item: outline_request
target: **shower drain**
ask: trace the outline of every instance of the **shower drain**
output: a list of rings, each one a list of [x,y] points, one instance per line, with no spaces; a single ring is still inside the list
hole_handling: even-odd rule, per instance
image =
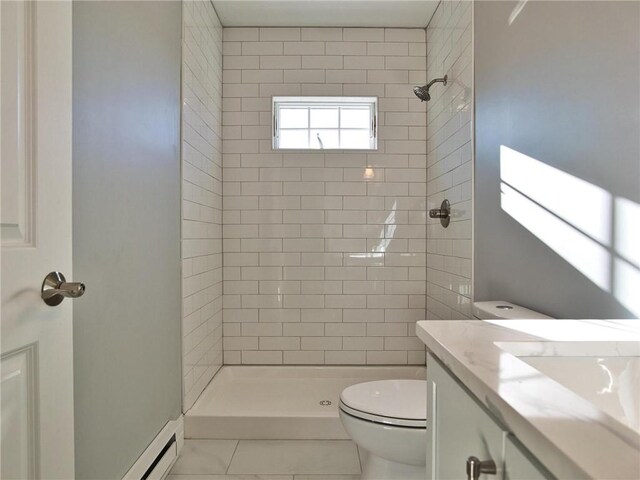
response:
[[[332,405],[332,402],[329,400],[321,400],[319,403],[319,405],[324,406],[328,406]]]

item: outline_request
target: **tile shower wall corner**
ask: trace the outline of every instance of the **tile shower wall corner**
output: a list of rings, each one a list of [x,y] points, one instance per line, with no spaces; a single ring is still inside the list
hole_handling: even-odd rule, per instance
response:
[[[427,319],[458,319],[471,317],[472,279],[472,206],[473,145],[472,100],[473,96],[472,65],[472,1],[444,1],[440,3],[427,29],[427,70],[431,79],[448,74],[449,84],[445,87],[439,84],[431,88],[432,100],[428,103],[427,118],[428,145],[427,166],[427,208],[438,208],[445,198],[449,199],[455,214],[448,229],[443,229],[437,220],[427,220]]]
[[[424,318],[426,285],[426,106],[413,97],[412,86],[426,82],[425,29],[343,28],[224,28],[223,122],[224,168],[224,364],[424,364],[424,346],[414,335],[415,321]],[[275,95],[379,96],[379,150],[375,152],[326,152],[300,153],[271,150],[271,97]],[[367,165],[375,171],[375,178],[366,181],[362,176]]]
[[[183,410],[190,408],[222,364],[222,117],[222,28],[211,3],[207,0],[183,1],[182,128],[182,220],[183,312],[182,316],[183,348]]]

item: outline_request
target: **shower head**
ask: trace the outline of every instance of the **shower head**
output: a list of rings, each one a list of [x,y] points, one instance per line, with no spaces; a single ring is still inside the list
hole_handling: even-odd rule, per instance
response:
[[[413,90],[414,94],[423,102],[428,101],[431,99],[428,89],[426,86],[415,86]]]
[[[430,87],[435,83],[439,82],[444,84],[446,87],[447,81],[447,74],[442,78],[438,78],[433,80],[424,86],[418,86],[414,87],[413,91],[416,96],[423,102],[428,101],[431,99],[429,92]]]

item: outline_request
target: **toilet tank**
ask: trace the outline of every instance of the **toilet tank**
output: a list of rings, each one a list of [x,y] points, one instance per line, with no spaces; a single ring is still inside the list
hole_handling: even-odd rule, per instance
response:
[[[473,313],[474,317],[481,320],[494,319],[549,319],[553,318],[527,308],[503,301],[483,301],[473,303]]]

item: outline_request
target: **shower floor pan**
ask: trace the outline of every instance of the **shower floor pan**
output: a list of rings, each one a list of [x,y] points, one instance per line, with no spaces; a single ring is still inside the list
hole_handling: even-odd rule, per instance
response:
[[[185,437],[204,439],[344,439],[348,437],[341,424],[338,413],[339,396],[342,390],[348,386],[363,382],[387,379],[425,379],[426,373],[424,366],[385,367],[381,366],[349,367],[263,366],[224,366],[217,374],[185,416]]]

